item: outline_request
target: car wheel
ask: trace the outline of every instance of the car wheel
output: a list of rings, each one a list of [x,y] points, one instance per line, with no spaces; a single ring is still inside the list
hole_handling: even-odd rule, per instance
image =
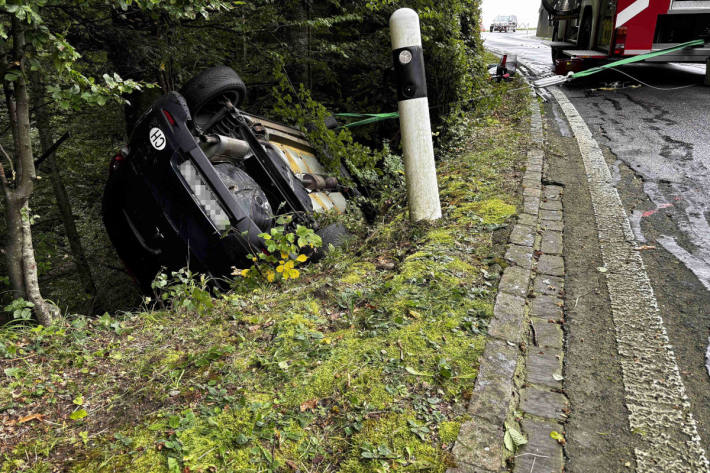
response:
[[[225,100],[229,100],[236,108],[241,104],[246,95],[246,85],[234,70],[227,66],[222,65],[206,69],[188,81],[180,91],[189,106],[194,123],[201,127],[208,125],[214,115],[223,109]]]
[[[271,229],[273,218],[273,211],[265,194],[261,188],[245,171],[230,163],[219,163],[214,166],[220,178],[231,193],[241,208],[246,211],[247,215],[256,225],[260,229],[265,232]]]
[[[343,243],[350,235],[344,225],[339,223],[335,223],[327,226],[316,232],[322,238],[322,246],[314,251],[311,257],[311,261],[317,261],[323,258],[328,251],[330,243],[335,247],[340,247]]]

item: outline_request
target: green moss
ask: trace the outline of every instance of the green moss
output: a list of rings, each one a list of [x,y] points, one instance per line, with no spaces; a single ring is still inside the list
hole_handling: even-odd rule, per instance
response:
[[[425,241],[430,244],[437,245],[452,245],[456,240],[454,234],[454,230],[450,229],[437,229],[428,231],[425,237]]]
[[[497,197],[480,202],[464,203],[459,205],[451,214],[454,219],[461,219],[473,213],[481,219],[483,224],[500,224],[510,217],[516,214],[516,210],[515,206],[506,203]]]
[[[461,426],[461,422],[455,421],[443,421],[439,426],[439,434],[442,444],[449,446],[453,445],[457,438]]]
[[[478,272],[477,268],[471,264],[462,260],[463,259],[455,258],[452,261],[446,264],[446,268],[450,271],[463,275],[468,275],[466,276],[471,277]]]
[[[369,262],[359,262],[351,265],[347,272],[344,276],[340,278],[340,282],[347,285],[353,285],[357,284],[362,283],[367,275],[373,273],[376,269],[374,264]]]
[[[368,420],[365,424],[363,430],[352,438],[350,451],[347,459],[341,466],[340,471],[347,473],[361,473],[382,471],[382,463],[389,463],[396,466],[398,471],[418,471],[441,472],[445,471],[446,467],[442,461],[445,452],[429,443],[423,441],[412,432],[408,421],[416,421],[416,416],[411,410],[400,414],[390,414],[379,418]],[[381,452],[390,452],[380,458],[364,458],[369,455],[364,452],[375,452],[375,456]]]

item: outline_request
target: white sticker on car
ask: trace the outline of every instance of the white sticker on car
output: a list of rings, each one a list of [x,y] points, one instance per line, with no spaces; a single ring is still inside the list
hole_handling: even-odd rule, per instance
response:
[[[164,134],[161,129],[155,127],[150,130],[149,135],[149,139],[152,145],[156,150],[160,151],[164,149],[166,145],[166,138]]]

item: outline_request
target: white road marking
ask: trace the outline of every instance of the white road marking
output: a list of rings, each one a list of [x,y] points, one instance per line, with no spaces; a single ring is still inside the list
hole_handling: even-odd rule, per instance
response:
[[[616,28],[620,27],[646,9],[649,5],[649,0],[637,0],[622,11],[618,13],[617,17]]]
[[[604,265],[607,269],[606,276],[616,334],[617,346],[625,389],[630,428],[638,442],[635,453],[638,473],[709,473],[710,469],[679,371],[643,261],[635,249],[636,243],[627,217],[600,148],[583,119],[561,90],[551,87],[551,92],[565,114],[579,146],[586,170]]]

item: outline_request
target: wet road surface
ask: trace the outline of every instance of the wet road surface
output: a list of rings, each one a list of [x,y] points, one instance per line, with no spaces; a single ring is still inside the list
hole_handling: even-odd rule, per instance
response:
[[[698,65],[664,65],[640,64],[627,66],[623,70],[646,85],[614,72],[593,76],[584,81],[567,83],[562,89],[584,120],[602,149],[632,228],[663,318],[705,450],[710,450],[710,381],[706,364],[710,326],[710,150],[710,87],[702,86],[706,67]],[[486,34],[486,47],[494,51],[515,54],[535,76],[549,75],[552,67],[549,48],[534,37],[520,34]],[[565,153],[564,141],[571,136],[568,125],[556,103],[552,99],[546,106],[547,118]],[[583,459],[585,448],[572,442],[568,449],[569,471],[594,471]],[[571,352],[568,375],[579,380],[583,379],[582,356]],[[596,432],[579,432],[587,444],[596,442]],[[583,282],[576,281],[582,302],[588,298]],[[585,430],[583,423],[570,422],[570,429]],[[570,343],[569,349],[584,350],[581,343]],[[626,440],[643,433],[633,432]],[[590,332],[587,344],[595,339]],[[587,396],[586,402],[599,402]],[[585,400],[582,392],[576,399]],[[585,219],[578,216],[580,225]]]

